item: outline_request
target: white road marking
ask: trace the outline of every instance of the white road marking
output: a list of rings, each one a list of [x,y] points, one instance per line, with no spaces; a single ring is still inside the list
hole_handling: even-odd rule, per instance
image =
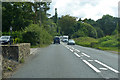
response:
[[[101,70],[105,70],[105,71],[109,69],[105,68],[98,68]]]
[[[75,51],[74,54],[78,57],[80,57],[80,55],[78,55]]]
[[[99,70],[87,61],[85,60],[82,61],[84,62],[91,68],[96,72],[99,73],[102,71]]]
[[[109,69],[116,73],[118,73],[120,72],[114,69],[109,66],[108,66],[105,64],[97,60],[94,61],[96,62]]]
[[[79,59],[84,59],[82,57]]]
[[[94,60],[87,60],[91,62]]]
[[[70,48],[75,49],[73,47]]]
[[[90,57],[90,56],[84,53],[82,53],[84,56],[89,57]]]
[[[72,51],[74,50],[70,49],[71,52],[74,52]]]
[[[81,52],[79,50],[75,49],[77,52]]]

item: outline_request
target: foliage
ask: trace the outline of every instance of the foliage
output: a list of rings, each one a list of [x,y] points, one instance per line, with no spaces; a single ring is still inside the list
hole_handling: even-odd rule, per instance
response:
[[[118,34],[118,28],[119,30],[118,22],[116,28],[113,32],[112,35],[114,35]]]
[[[74,39],[76,43],[77,44],[82,46],[91,47],[91,43],[94,42],[98,42],[98,40],[90,37],[78,37],[80,38],[76,38]]]
[[[20,59],[20,63],[24,63],[25,61],[23,57]]]
[[[64,15],[66,16],[63,16],[59,19],[58,24],[61,28],[61,30],[64,35],[68,35],[71,36],[73,34],[74,30],[74,26],[76,23],[76,18],[68,15]]]
[[[117,39],[118,39],[120,38],[116,35],[112,35],[114,36],[107,36],[102,38],[96,39],[88,37],[82,37],[76,38],[74,39],[76,43],[76,44],[87,47],[91,47],[104,50],[111,50],[115,51],[119,50],[117,49],[119,45],[119,43]]]
[[[75,32],[72,36],[72,38],[74,38],[85,37],[86,36],[84,32],[85,31],[78,30],[80,31]]]
[[[112,37],[111,36],[107,36],[99,39],[99,43],[110,40],[112,40]]]
[[[51,35],[44,29],[42,27],[38,27],[40,26],[36,24],[33,24],[29,25],[29,27],[26,27],[23,34],[23,41],[29,43],[31,43],[31,45],[46,44],[50,44],[52,39]]]
[[[118,47],[118,43],[117,38],[114,37],[116,36],[107,36],[99,39],[99,43],[101,47]]]
[[[12,68],[8,66],[7,69],[7,70],[12,71],[14,70]]]
[[[22,31],[16,31],[12,32],[12,35],[11,35],[13,38],[13,43],[16,44],[14,43],[19,43],[23,42],[22,37]],[[3,36],[10,35],[10,32],[2,32],[2,34]]]
[[[97,32],[97,38],[105,37],[104,36],[103,30],[98,27],[95,27],[95,28]]]
[[[2,31],[4,32],[8,32],[11,25],[13,27],[13,31],[19,31],[23,29],[32,23],[36,24],[40,23],[38,24],[42,24],[42,22],[44,26],[46,19],[47,21],[47,11],[51,8],[49,7],[50,3],[40,2],[42,3],[34,2],[36,3],[30,2],[3,2],[2,5],[2,27],[3,25]],[[40,9],[39,8],[40,6],[44,8]]]
[[[115,30],[117,23],[118,19],[112,16],[108,15],[103,15],[103,17],[102,18],[97,20],[97,23],[101,25],[99,26],[103,31],[105,35],[111,35],[114,30]]]
[[[118,47],[118,41],[112,40],[107,40],[109,41],[105,41],[100,44],[100,46],[105,47]]]
[[[89,24],[87,23],[79,23],[81,22],[78,23],[76,28],[78,29],[75,30],[80,29],[71,36],[74,38],[82,37],[86,36],[96,38],[97,37],[97,33],[95,28]],[[79,26],[80,27],[78,27],[78,26]]]

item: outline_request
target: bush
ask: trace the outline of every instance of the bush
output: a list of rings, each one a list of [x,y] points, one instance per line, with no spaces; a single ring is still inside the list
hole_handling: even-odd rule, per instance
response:
[[[99,39],[99,43],[110,40],[112,40],[112,36],[107,36]]]
[[[24,63],[25,62],[24,58],[21,58],[20,61],[20,63]]]
[[[94,46],[90,44],[94,42],[97,43],[98,43],[98,40],[90,37],[81,37],[73,39],[75,40],[76,44],[83,46],[89,47]]]
[[[100,44],[100,46],[105,47],[118,47],[118,41],[114,40],[107,40],[109,41],[105,41]]]
[[[80,31],[79,29],[79,31],[74,33],[72,36],[72,38],[74,38],[85,37],[86,36],[84,32],[85,31]]]
[[[14,70],[12,68],[8,66],[7,69],[7,70],[12,71]]]
[[[50,44],[52,39],[51,35],[44,29],[38,25],[36,24],[32,24],[27,27],[25,29],[23,33],[23,41],[27,43],[31,43],[31,45],[36,45],[41,44],[39,45],[46,44]]]

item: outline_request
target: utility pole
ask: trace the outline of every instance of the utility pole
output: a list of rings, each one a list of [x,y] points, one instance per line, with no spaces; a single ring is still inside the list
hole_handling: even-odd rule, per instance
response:
[[[41,3],[40,1],[39,8],[39,16],[40,22],[40,26],[42,25],[41,16],[42,15],[41,11],[42,13],[41,8]]]
[[[57,23],[58,14],[57,13],[57,8],[55,8],[55,15],[54,22],[56,23],[57,27],[57,34],[59,31]]]

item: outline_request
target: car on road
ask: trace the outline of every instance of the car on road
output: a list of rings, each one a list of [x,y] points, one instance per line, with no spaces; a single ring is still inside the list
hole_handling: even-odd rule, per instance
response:
[[[13,39],[12,38],[11,36],[1,36],[0,39],[0,43],[3,44],[7,44],[11,42],[9,41]]]
[[[69,39],[67,44],[70,45],[75,45],[75,41],[73,39]]]
[[[60,38],[57,36],[55,36],[54,39],[54,44],[59,43],[60,45]]]

